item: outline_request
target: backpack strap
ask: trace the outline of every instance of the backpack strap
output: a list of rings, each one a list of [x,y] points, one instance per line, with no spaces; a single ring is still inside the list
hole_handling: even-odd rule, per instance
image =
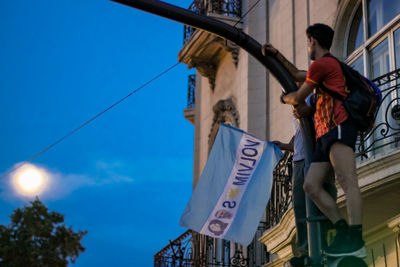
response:
[[[338,93],[331,90],[324,85],[322,81],[319,85],[320,88],[327,93],[333,97],[343,102],[345,98]],[[330,53],[328,53],[323,56],[324,57],[329,57],[334,59],[339,63],[342,73],[344,80],[346,80],[344,76],[343,68],[342,66],[342,62],[340,61]]]
[[[321,89],[327,93],[334,98],[339,100],[343,102],[345,100],[343,96],[342,96],[338,93],[334,91],[333,91],[328,88],[322,83],[321,83],[317,86]]]

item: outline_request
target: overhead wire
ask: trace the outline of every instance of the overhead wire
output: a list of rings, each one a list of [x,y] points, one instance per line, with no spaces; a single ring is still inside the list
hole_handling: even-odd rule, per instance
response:
[[[145,87],[149,84],[155,80],[159,78],[180,64],[180,62],[177,62],[148,81],[139,87],[137,88],[127,95],[114,103],[82,124],[65,135],[30,158],[17,165],[3,173],[2,176],[5,177],[10,174],[14,172],[18,169],[29,163],[39,156],[51,149],[55,146],[63,141],[67,138],[75,133],[105,113],[119,104],[138,91]],[[245,14],[240,17],[240,19],[232,26],[234,27],[244,19],[249,13],[261,0],[259,0],[253,4]]]
[[[244,15],[242,15],[240,19],[232,26],[235,27],[236,27],[237,24],[241,22],[244,17],[248,14],[249,14],[249,12],[262,0],[259,0],[251,6]]]
[[[79,126],[62,137],[35,155],[14,167],[4,173],[3,176],[6,176],[10,174],[28,163],[32,161],[39,156],[52,148],[87,125],[99,117],[103,114],[116,106],[125,100],[129,97],[143,88],[155,80],[159,78],[180,64],[180,62],[176,63],[160,73],[139,87],[137,88],[127,95],[114,103]]]

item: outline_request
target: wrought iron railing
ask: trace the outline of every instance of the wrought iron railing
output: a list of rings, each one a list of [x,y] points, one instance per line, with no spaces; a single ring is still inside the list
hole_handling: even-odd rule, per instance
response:
[[[270,261],[269,254],[267,251],[267,249],[264,244],[259,241],[259,240],[267,229],[267,223],[263,221],[261,221],[258,227],[252,242],[247,246],[247,261],[248,267],[257,267],[262,266]]]
[[[195,106],[195,84],[196,76],[195,74],[193,75],[189,75],[188,78],[188,95],[187,104],[187,108],[191,108]]]
[[[225,16],[234,17],[241,17],[241,0],[196,0],[190,5],[189,10],[200,14],[207,15],[211,13]],[[191,37],[195,29],[190,26],[184,25],[184,44]]]
[[[374,82],[380,87],[382,94],[382,102],[379,108],[375,124],[377,125],[373,130],[363,136],[360,136],[356,148],[357,157],[358,157],[360,161],[370,158],[388,150],[393,149],[398,149],[400,146],[400,94],[400,84],[399,80],[400,76],[400,69],[396,70],[374,79]]]
[[[266,210],[266,230],[278,224],[280,221],[283,215],[288,209],[291,203],[292,197],[292,157],[293,153],[289,152],[285,152],[284,156],[277,165],[273,172],[273,184],[269,201]]]
[[[246,252],[243,246],[224,240],[213,238],[188,230],[164,248],[154,255],[154,267],[255,267],[264,265],[268,260],[268,255],[264,245],[257,241],[265,230],[265,223],[261,223],[258,228],[253,242],[247,247]]]
[[[191,231],[189,230],[177,238],[164,248],[154,255],[154,267],[175,266],[190,266],[193,258],[192,247],[192,238]]]

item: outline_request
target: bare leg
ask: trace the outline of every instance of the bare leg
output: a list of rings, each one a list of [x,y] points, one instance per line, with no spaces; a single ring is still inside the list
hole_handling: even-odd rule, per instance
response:
[[[329,162],[313,162],[310,166],[304,184],[304,190],[310,198],[323,213],[334,223],[341,219],[338,207],[333,197],[325,190],[323,186],[326,181],[329,177],[330,170],[331,166]]]
[[[349,147],[341,143],[337,142],[331,146],[330,153],[330,159],[336,175],[338,182],[342,188],[346,197],[347,208],[349,219],[349,223],[352,225],[358,225],[362,224],[361,199],[361,195],[357,179],[355,158],[353,150]]]

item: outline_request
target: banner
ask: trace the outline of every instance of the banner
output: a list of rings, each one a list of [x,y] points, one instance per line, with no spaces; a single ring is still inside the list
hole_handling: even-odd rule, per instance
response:
[[[282,156],[281,150],[272,143],[261,140],[241,130],[225,124],[221,124],[216,138],[205,167],[190,200],[185,209],[180,221],[180,225],[209,236],[233,241],[247,246],[252,240],[269,199],[273,181],[273,171]]]

